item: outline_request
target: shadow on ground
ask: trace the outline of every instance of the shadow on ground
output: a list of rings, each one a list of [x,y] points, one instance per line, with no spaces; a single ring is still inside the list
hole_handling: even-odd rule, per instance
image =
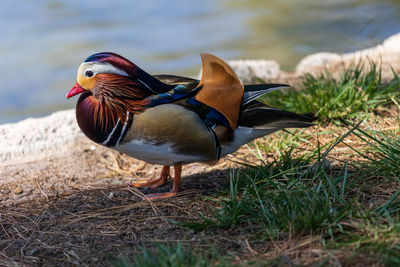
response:
[[[229,169],[223,171],[218,170],[187,176],[181,181],[186,190],[176,197],[168,199],[151,201],[145,197],[144,193],[166,192],[172,187],[171,181],[166,185],[158,189],[144,190],[122,185],[104,189],[82,190],[61,195],[27,202],[2,208],[0,220],[0,263],[11,263],[61,265],[65,263],[74,264],[101,264],[109,260],[111,256],[126,255],[131,255],[141,246],[149,245],[155,242],[178,241],[202,243],[198,241],[203,238],[206,243],[211,242],[202,233],[198,233],[170,224],[168,220],[174,220],[195,221],[199,219],[198,212],[206,213],[209,205],[208,201],[199,201],[199,196],[208,195],[224,190],[229,182]],[[227,246],[236,246],[235,241],[231,241]],[[219,238],[225,238],[229,241],[229,237],[223,235]]]

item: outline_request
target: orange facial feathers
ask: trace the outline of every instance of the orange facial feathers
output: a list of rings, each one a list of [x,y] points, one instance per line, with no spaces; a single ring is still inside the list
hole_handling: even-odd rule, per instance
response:
[[[206,54],[201,54],[202,60],[202,77],[198,87],[202,87],[202,88],[195,98],[199,101],[214,108],[223,114],[227,118],[230,125],[234,130],[237,126],[239,113],[244,92],[244,88],[243,85],[237,76],[228,64],[221,59],[213,55],[205,53]]]
[[[106,128],[110,125],[114,125],[118,118],[124,123],[127,117],[126,112],[128,111],[133,114],[142,111],[149,102],[149,100],[145,99],[146,96],[141,89],[140,85],[127,77],[116,74],[98,74],[96,77],[98,85],[93,91],[92,106],[95,112],[96,123],[99,122],[101,127]]]

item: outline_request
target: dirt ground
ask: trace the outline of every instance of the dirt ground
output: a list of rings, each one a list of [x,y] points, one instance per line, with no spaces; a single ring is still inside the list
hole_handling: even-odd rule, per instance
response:
[[[185,220],[198,217],[196,211],[204,210],[205,202],[196,201],[199,195],[206,195],[221,190],[229,180],[229,167],[236,165],[225,158],[216,165],[192,164],[184,167],[183,187],[187,190],[177,197],[153,202],[147,199],[144,194],[168,191],[172,186],[172,182],[158,189],[147,190],[134,188],[128,185],[133,181],[157,178],[162,167],[147,164],[102,147],[83,138],[67,149],[59,149],[67,152],[57,156],[24,163],[3,166],[0,173],[2,183],[0,187],[0,265],[37,265],[104,264],[111,255],[130,255],[136,250],[138,245],[142,246],[155,241],[169,241],[186,240],[193,243],[194,238],[208,238],[197,236],[193,237],[190,231],[171,225],[166,219]]]
[[[210,195],[228,189],[230,171],[241,166],[237,161],[243,162],[256,163],[256,158],[249,147],[244,146],[238,152],[223,159],[217,165],[193,164],[184,166],[182,183],[186,190],[176,197],[163,200],[149,201],[144,194],[168,191],[173,186],[170,180],[167,185],[158,189],[144,190],[128,186],[133,181],[157,178],[162,167],[150,165],[94,144],[82,137],[75,144],[60,150],[64,152],[57,156],[44,158],[31,162],[3,166],[0,173],[2,183],[0,187],[0,265],[8,266],[23,265],[67,266],[72,265],[108,265],[112,256],[132,256],[142,246],[150,246],[156,242],[179,242],[189,244],[201,250],[207,250],[210,244],[217,246],[218,250],[239,252],[238,263],[255,255],[267,259],[272,259],[278,255],[283,255],[283,260],[290,267],[295,261],[309,266],[330,255],[329,264],[338,267],[343,261],[340,251],[332,251],[322,248],[319,235],[295,238],[291,236],[283,237],[278,241],[248,243],[246,229],[218,230],[211,235],[204,231],[197,232],[171,224],[168,220],[186,221],[199,220],[198,212],[206,215],[213,203],[198,196]],[[330,134],[320,134],[319,139],[322,144],[329,142],[349,130],[342,127],[330,126],[326,128],[315,126],[306,130],[307,134],[315,137],[317,132],[321,133],[330,129]],[[340,143],[332,154],[332,162],[347,156],[348,148]],[[396,116],[380,121],[378,127],[388,129],[395,126]],[[303,143],[302,150],[315,150],[316,139]],[[357,148],[357,137],[349,136],[345,141]],[[271,161],[277,154],[273,152],[262,155],[266,161]]]

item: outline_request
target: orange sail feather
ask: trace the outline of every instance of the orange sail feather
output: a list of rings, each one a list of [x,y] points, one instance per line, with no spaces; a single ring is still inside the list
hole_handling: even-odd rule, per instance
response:
[[[244,88],[242,83],[228,64],[221,59],[211,54],[203,53],[205,54],[201,54],[202,60],[202,77],[198,87],[203,87],[196,96],[197,100],[205,104],[214,108],[223,114],[227,118],[230,125],[234,130],[237,126],[239,113],[244,92]]]

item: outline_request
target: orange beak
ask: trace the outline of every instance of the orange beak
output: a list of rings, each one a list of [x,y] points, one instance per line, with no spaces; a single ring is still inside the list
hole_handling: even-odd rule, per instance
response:
[[[67,99],[69,99],[69,98],[81,93],[85,91],[85,89],[84,89],[80,86],[78,82],[77,81],[71,90],[70,90],[66,96]]]

